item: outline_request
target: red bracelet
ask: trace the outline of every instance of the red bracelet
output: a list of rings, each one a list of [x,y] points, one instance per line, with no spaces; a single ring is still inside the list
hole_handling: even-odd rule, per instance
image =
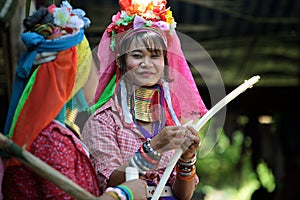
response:
[[[194,179],[196,175],[196,168],[192,168],[194,169],[192,170],[190,175],[188,176],[182,176],[180,173],[180,168],[179,170],[178,166],[176,166],[177,177],[181,180],[186,181],[190,181]]]
[[[157,160],[155,160],[151,158],[151,157],[146,154],[148,153],[145,153],[143,148],[142,145],[139,149],[139,153],[140,152],[143,159],[147,162],[153,165],[156,165],[160,162]]]

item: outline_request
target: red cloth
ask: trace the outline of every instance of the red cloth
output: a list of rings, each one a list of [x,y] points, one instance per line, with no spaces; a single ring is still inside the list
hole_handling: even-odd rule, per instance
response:
[[[36,156],[72,180],[86,190],[96,196],[100,196],[100,191],[95,172],[91,162],[80,140],[68,129],[64,127],[57,122],[51,122],[38,136],[31,146],[29,151]],[[35,199],[53,199],[57,200],[66,199],[73,199],[72,197],[56,186],[48,181],[42,178],[23,165],[17,166],[9,166],[5,171],[3,179],[3,195],[5,199],[26,199],[30,200]]]

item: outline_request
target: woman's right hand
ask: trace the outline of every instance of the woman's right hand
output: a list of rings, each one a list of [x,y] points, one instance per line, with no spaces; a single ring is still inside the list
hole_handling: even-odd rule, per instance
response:
[[[164,152],[175,149],[177,149],[181,148],[183,143],[184,143],[184,138],[186,134],[187,128],[182,126],[166,126],[151,140],[150,144],[153,149],[161,153]]]
[[[38,65],[48,62],[53,61],[56,57],[58,52],[41,52],[43,53],[38,53],[34,60],[34,65]]]
[[[146,200],[147,198],[146,196],[147,192],[146,187],[147,189],[147,184],[144,180],[138,179],[134,180],[130,180],[123,183],[121,184],[124,185],[130,188],[133,194],[135,200]]]

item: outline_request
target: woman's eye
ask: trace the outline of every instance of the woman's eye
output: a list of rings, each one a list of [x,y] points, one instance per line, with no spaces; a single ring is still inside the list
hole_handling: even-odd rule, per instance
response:
[[[141,58],[143,56],[139,54],[132,54],[131,56],[135,58]]]
[[[153,53],[152,56],[154,58],[160,57],[160,54],[156,53]]]

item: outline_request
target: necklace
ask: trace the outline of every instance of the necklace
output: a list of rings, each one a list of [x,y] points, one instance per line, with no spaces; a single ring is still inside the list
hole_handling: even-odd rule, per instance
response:
[[[70,110],[72,109],[66,108],[66,114],[65,125],[71,130],[72,130],[79,139],[82,139],[80,133],[80,129],[75,123],[76,118],[78,113],[78,110],[76,109]]]
[[[164,106],[163,91],[159,85],[155,85],[150,87],[132,87],[132,94],[128,100],[129,109],[131,114],[132,114],[133,120],[137,127],[139,131],[143,134],[145,138],[151,138],[157,134],[161,130],[165,123],[164,110]],[[147,122],[151,123],[152,127],[151,126],[151,131],[146,130],[139,122],[139,121],[143,122]]]

